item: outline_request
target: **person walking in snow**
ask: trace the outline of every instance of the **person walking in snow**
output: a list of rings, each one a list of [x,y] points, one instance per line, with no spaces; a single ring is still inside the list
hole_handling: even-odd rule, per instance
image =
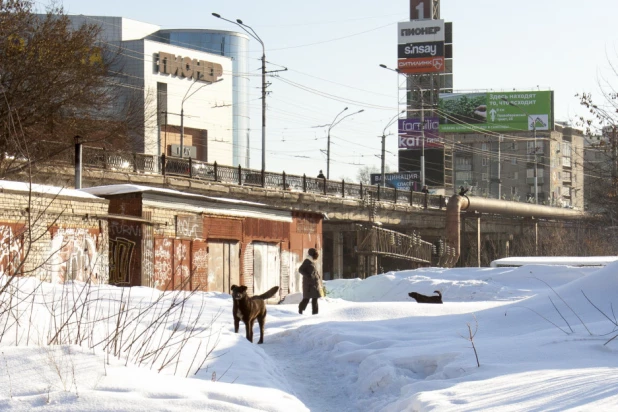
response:
[[[304,260],[299,269],[299,273],[303,276],[302,282],[303,288],[303,298],[299,305],[299,313],[302,314],[311,299],[312,307],[312,314],[314,315],[318,314],[318,300],[321,296],[321,290],[322,284],[320,276],[316,268],[315,262],[318,260],[319,254],[317,250],[311,247],[308,251],[309,257]]]

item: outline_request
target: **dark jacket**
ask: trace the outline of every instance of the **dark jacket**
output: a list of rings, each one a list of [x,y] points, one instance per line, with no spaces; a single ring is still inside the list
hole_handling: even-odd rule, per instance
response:
[[[320,292],[321,284],[321,280],[315,266],[314,262],[310,259],[305,259],[301,265],[299,269],[299,273],[303,276],[303,298],[309,299],[310,298],[317,298],[321,297]]]

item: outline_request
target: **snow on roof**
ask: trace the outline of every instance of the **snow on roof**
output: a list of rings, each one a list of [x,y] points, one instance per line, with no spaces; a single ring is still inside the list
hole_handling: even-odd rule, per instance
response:
[[[97,196],[114,195],[141,192],[151,192],[178,196],[200,198],[207,200],[217,201],[238,204],[243,204],[255,206],[269,206],[262,203],[241,200],[216,197],[202,195],[178,191],[178,190],[139,185],[129,184],[120,184],[118,185],[113,185],[99,186],[81,189],[83,191]]]
[[[82,190],[89,193],[101,196],[106,196],[140,192],[144,193],[148,192],[201,200],[212,202],[206,207],[203,205],[179,204],[181,203],[170,204],[154,200],[148,200],[143,203],[155,206],[195,212],[198,213],[202,212],[246,217],[265,218],[288,222],[292,221],[291,213],[286,210],[279,210],[268,205],[261,203],[234,199],[215,197],[183,192],[177,190],[130,184],[101,186],[88,188]]]
[[[33,193],[50,195],[55,196],[64,196],[89,199],[95,199],[104,200],[91,193],[87,193],[83,191],[48,185],[34,184],[30,185],[29,183],[12,181],[6,181],[0,180],[0,191],[8,190],[18,192],[27,192],[32,190]]]
[[[555,265],[578,266],[604,266],[610,263],[618,260],[618,256],[600,256],[578,257],[560,256],[562,257],[511,257],[499,259],[492,261],[490,265],[492,267],[516,266],[531,265]]]

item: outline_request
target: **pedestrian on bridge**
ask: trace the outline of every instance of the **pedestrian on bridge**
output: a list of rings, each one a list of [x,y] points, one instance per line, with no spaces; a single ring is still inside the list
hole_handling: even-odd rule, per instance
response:
[[[324,175],[322,170],[320,170],[318,175],[317,178],[324,179],[326,178],[325,175]]]

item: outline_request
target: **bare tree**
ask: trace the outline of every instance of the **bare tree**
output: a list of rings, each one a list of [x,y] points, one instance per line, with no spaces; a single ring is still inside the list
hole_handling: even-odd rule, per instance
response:
[[[584,164],[584,168],[586,176],[585,185],[585,199],[587,206],[587,210],[596,217],[599,238],[613,246],[610,253],[618,253],[618,93],[615,86],[618,81],[618,68],[609,60],[611,79],[601,78],[598,83],[600,91],[600,97],[595,97],[590,93],[585,93],[578,95],[580,102],[587,110],[589,114],[579,117],[579,125],[585,128],[588,146],[587,155]]]
[[[6,177],[24,170],[27,166],[46,161],[72,148],[74,135],[82,136],[83,142],[103,147],[133,149],[135,136],[143,135],[145,124],[144,91],[130,88],[120,72],[121,52],[118,46],[104,42],[100,35],[101,27],[92,23],[74,27],[61,6],[51,5],[45,15],[35,14],[34,0],[0,0],[0,177]],[[17,134],[21,139],[14,139]]]

